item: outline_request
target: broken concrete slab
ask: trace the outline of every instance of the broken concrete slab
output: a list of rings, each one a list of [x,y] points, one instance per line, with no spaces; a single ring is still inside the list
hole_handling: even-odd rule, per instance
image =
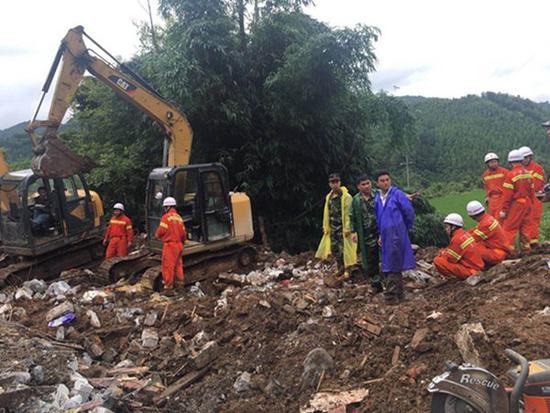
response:
[[[22,287],[25,287],[29,288],[33,293],[42,293],[46,291],[48,286],[47,287],[47,283],[43,280],[33,279],[32,280],[24,282]]]
[[[32,300],[33,292],[30,288],[26,287],[18,288],[15,294],[15,300],[17,301],[26,299],[27,300]]]
[[[143,330],[141,337],[141,343],[142,347],[147,348],[153,348],[157,347],[159,340],[158,334],[156,330],[152,328],[147,328]]]
[[[88,310],[86,313],[90,320],[90,324],[94,327],[96,328],[100,328],[101,327],[101,323],[96,313],[92,310]]]
[[[243,373],[239,375],[237,379],[233,385],[234,390],[238,393],[242,393],[252,389],[252,377],[250,373],[248,372],[243,372]]]
[[[468,323],[461,326],[455,335],[455,342],[463,358],[464,362],[473,364],[474,365],[482,367],[482,363],[480,354],[476,347],[476,343],[489,340],[481,323]]]
[[[307,405],[300,408],[299,413],[316,413],[320,412],[325,413],[335,413],[341,411],[345,413],[347,411],[346,407],[352,404],[359,403],[363,401],[369,394],[369,389],[357,389],[353,390],[337,392],[321,392],[315,393]]]
[[[74,307],[72,303],[68,301],[66,301],[48,311],[46,315],[46,321],[50,321],[55,319],[67,313],[74,312]]]

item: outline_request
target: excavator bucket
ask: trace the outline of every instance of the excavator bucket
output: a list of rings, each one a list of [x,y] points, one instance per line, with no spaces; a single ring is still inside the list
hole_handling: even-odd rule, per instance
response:
[[[93,160],[86,156],[82,156],[75,153],[60,141],[57,136],[46,136],[41,141],[33,150],[34,154],[31,165],[33,172],[38,175],[44,177],[60,177],[64,178],[76,174],[88,172],[98,165]]]

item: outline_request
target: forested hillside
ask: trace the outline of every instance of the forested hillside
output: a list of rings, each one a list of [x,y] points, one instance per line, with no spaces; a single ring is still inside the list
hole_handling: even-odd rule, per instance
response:
[[[546,103],[536,103],[526,99],[498,93],[487,92],[479,96],[468,96],[458,99],[448,99],[413,97],[403,98],[415,120],[416,134],[416,141],[412,148],[410,157],[416,163],[412,166],[413,182],[424,187],[433,186],[435,182],[455,182],[454,189],[469,188],[479,182],[478,178],[484,167],[482,158],[486,152],[494,151],[504,160],[511,149],[526,145],[531,147],[535,152],[537,160],[550,166],[550,150],[544,130],[539,124],[543,121],[550,119],[550,105]]]

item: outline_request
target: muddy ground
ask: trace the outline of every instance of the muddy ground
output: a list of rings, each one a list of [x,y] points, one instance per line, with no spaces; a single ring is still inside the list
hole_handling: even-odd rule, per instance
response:
[[[426,390],[431,378],[443,371],[445,360],[463,361],[454,336],[465,323],[481,323],[486,335],[474,341],[482,364],[503,379],[511,365],[504,356],[504,349],[512,348],[531,359],[549,357],[550,334],[550,298],[549,269],[550,247],[546,245],[541,253],[493,267],[474,287],[464,282],[441,280],[430,267],[433,249],[418,252],[426,278],[408,277],[406,299],[401,305],[387,306],[380,295],[373,295],[368,284],[356,279],[331,289],[323,281],[332,274],[333,266],[317,263],[309,253],[294,257],[262,253],[253,276],[225,274],[219,279],[190,288],[170,298],[123,283],[106,286],[94,279],[93,270],[74,269],[61,276],[73,288],[56,297],[44,292],[33,293],[33,298],[12,298],[16,288],[3,290],[0,327],[0,406],[12,412],[63,411],[63,404],[73,397],[72,411],[110,411],[193,412],[296,412],[307,409],[313,394],[327,392],[334,396],[349,390],[369,390],[360,397],[317,410],[322,411],[347,412],[429,412],[430,397]],[[48,327],[47,312],[63,302],[72,302],[76,319],[59,329]],[[317,363],[308,363],[304,374],[304,359],[315,348],[325,349]],[[80,377],[92,387],[88,393],[79,393],[74,387]],[[96,314],[101,325],[92,325],[90,309]],[[64,396],[60,383],[65,384],[70,393]],[[40,365],[44,377],[35,372]]]

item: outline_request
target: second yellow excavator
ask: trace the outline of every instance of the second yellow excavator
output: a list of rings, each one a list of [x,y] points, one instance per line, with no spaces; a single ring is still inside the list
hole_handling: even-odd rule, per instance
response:
[[[189,165],[192,137],[192,130],[185,115],[174,105],[166,100],[135,72],[117,60],[86,33],[80,25],[69,30],[61,43],[45,83],[40,104],[26,130],[30,134],[35,155],[32,162],[32,177],[28,178],[28,182],[60,180],[60,189],[64,180],[73,180],[94,167],[94,162],[73,152],[58,139],[57,132],[84,75],[87,71],[108,86],[117,94],[147,114],[163,127],[166,133],[161,167],[155,169],[150,173],[146,190],[146,217],[147,247],[129,256],[106,261],[100,268],[100,273],[113,279],[142,273],[157,290],[160,285],[160,243],[152,237],[160,221],[162,213],[162,200],[169,195],[177,199],[179,211],[183,218],[190,238],[185,247],[185,266],[189,269],[197,264],[205,264],[185,281],[193,282],[207,276],[217,260],[225,261],[229,258],[244,266],[249,265],[254,258],[255,250],[247,242],[254,237],[250,198],[244,193],[230,192],[227,171],[220,163]],[[41,105],[60,64],[61,65],[47,121],[35,120]],[[88,49],[84,41],[84,36],[118,65],[109,62],[98,53]],[[91,208],[92,195],[85,186],[90,202],[89,210],[92,215],[97,208]],[[0,181],[0,191],[8,191],[6,187]],[[41,128],[46,130],[40,137],[36,132]],[[5,234],[1,234],[3,241],[6,248]]]

